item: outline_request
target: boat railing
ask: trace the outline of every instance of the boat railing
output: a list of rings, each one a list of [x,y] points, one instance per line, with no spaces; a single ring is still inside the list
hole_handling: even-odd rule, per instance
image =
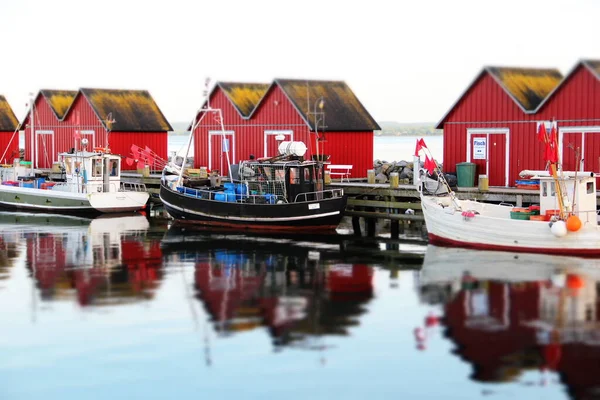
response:
[[[284,196],[268,193],[241,193],[219,190],[198,189],[180,186],[176,188],[178,192],[186,196],[202,199],[220,202],[242,202],[248,204],[279,204],[288,202]]]
[[[301,193],[295,196],[294,202],[303,202],[327,199],[341,197],[343,196],[343,189],[339,188],[337,189],[331,189],[320,191]]]
[[[121,182],[120,185],[119,191],[126,192],[146,192],[147,190],[146,185],[143,183],[125,182]],[[111,185],[113,185],[112,182]]]

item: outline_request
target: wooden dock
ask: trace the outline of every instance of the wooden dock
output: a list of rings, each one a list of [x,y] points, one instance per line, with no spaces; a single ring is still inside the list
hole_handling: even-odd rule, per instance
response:
[[[352,218],[352,225],[355,235],[362,235],[363,226],[366,236],[374,236],[377,229],[377,224],[389,222],[391,237],[396,239],[399,234],[407,229],[423,229],[424,220],[421,209],[419,193],[414,185],[399,185],[393,188],[389,183],[383,184],[371,184],[362,179],[348,182],[333,181],[329,186],[337,188],[343,188],[349,199],[345,214]],[[539,191],[513,188],[491,187],[487,190],[483,191],[476,187],[470,188],[458,188],[454,189],[458,199],[473,199],[483,202],[506,203],[519,207],[539,203]],[[123,181],[128,182],[145,184],[154,203],[160,203],[158,196],[160,184],[160,174],[152,174],[145,176],[139,173],[129,172],[122,172]]]

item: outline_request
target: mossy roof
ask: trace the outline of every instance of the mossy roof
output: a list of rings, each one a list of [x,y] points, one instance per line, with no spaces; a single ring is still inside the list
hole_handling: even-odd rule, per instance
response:
[[[8,131],[13,132],[17,129],[18,121],[13,111],[5,97],[2,95],[0,95],[0,131]]]
[[[499,67],[487,67],[486,69],[525,112],[533,112],[554,89],[559,85],[563,78],[562,74],[556,69],[515,68]]]
[[[77,91],[63,90],[57,90],[43,89],[39,91],[44,97],[58,120],[63,119],[66,113],[70,107],[78,92]]]
[[[222,90],[243,118],[248,118],[252,113],[269,88],[271,84],[259,83],[247,83],[225,82],[218,82],[217,84]]]
[[[380,130],[379,126],[346,83],[341,81],[296,80],[284,79],[276,79],[275,83],[279,86],[294,105],[302,117],[313,130],[315,129],[315,119],[319,119],[322,114],[324,117],[324,127],[326,131],[363,131]],[[322,97],[323,105],[322,111],[318,106]],[[317,128],[323,129],[321,121]]]
[[[114,122],[110,126],[111,131],[144,132],[155,132],[172,131],[173,129],[147,90],[130,90],[100,89],[82,88],[80,91],[88,101],[103,124],[108,127],[106,122],[109,115]]]
[[[583,60],[582,63],[595,75],[598,80],[600,80],[600,60]]]

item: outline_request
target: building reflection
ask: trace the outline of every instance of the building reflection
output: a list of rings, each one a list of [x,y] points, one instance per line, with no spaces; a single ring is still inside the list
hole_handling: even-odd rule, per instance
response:
[[[210,317],[214,327],[220,336],[229,336],[240,332],[266,327],[270,333],[275,351],[290,347],[324,351],[328,346],[324,338],[329,335],[349,335],[351,327],[359,325],[359,318],[366,310],[365,306],[373,296],[373,269],[368,265],[340,262],[338,249],[331,251],[338,259],[329,259],[327,248],[313,249],[310,244],[300,245],[294,241],[269,240],[255,241],[248,237],[218,237],[212,236],[187,237],[184,245],[175,238],[170,247],[174,259],[192,261],[195,265],[194,285],[197,299],[201,301]]]
[[[472,379],[483,382],[504,382],[517,380],[524,371],[539,371],[539,385],[549,384],[549,371],[557,372],[572,398],[591,398],[600,394],[600,294],[600,261],[567,257],[451,249],[429,246],[420,276],[420,295],[423,302],[443,305],[442,319],[445,335],[456,344],[455,353],[473,366]]]
[[[158,242],[144,240],[144,234],[149,228],[148,220],[144,215],[106,216],[93,219],[78,218],[44,214],[33,214],[3,213],[0,217],[0,223],[3,227],[1,236],[5,246],[13,249],[24,248],[25,264],[33,278],[42,300],[59,300],[76,299],[81,306],[119,304],[138,301],[151,297],[158,286],[161,278],[162,253]]]

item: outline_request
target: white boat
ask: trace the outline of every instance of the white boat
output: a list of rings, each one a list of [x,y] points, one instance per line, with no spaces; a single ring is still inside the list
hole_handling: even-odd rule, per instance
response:
[[[539,200],[539,212],[541,216],[548,216],[549,220],[531,220],[527,212],[521,209],[516,209],[511,205],[499,205],[469,200],[459,200],[452,191],[443,196],[432,195],[421,189],[421,204],[430,243],[438,245],[450,245],[478,249],[584,256],[600,256],[600,231],[597,218],[596,174],[588,172],[563,172],[551,174],[539,170],[533,178],[540,179]]]
[[[463,248],[428,245],[426,250],[419,281],[421,285],[456,283],[459,287],[461,282],[466,277],[479,281],[498,281],[515,283],[554,280],[566,273],[582,275],[600,282],[600,260],[569,256],[557,256],[542,254],[520,253],[500,251],[482,251]]]
[[[95,149],[89,152],[85,149],[59,154],[59,163],[64,169],[64,182],[46,182],[45,178],[40,178],[34,169],[21,165],[17,162],[13,165],[0,167],[0,205],[8,208],[69,213],[84,213],[88,212],[103,213],[114,213],[135,211],[145,208],[149,195],[144,184],[133,184],[121,182],[121,157],[107,152],[103,149]]]

